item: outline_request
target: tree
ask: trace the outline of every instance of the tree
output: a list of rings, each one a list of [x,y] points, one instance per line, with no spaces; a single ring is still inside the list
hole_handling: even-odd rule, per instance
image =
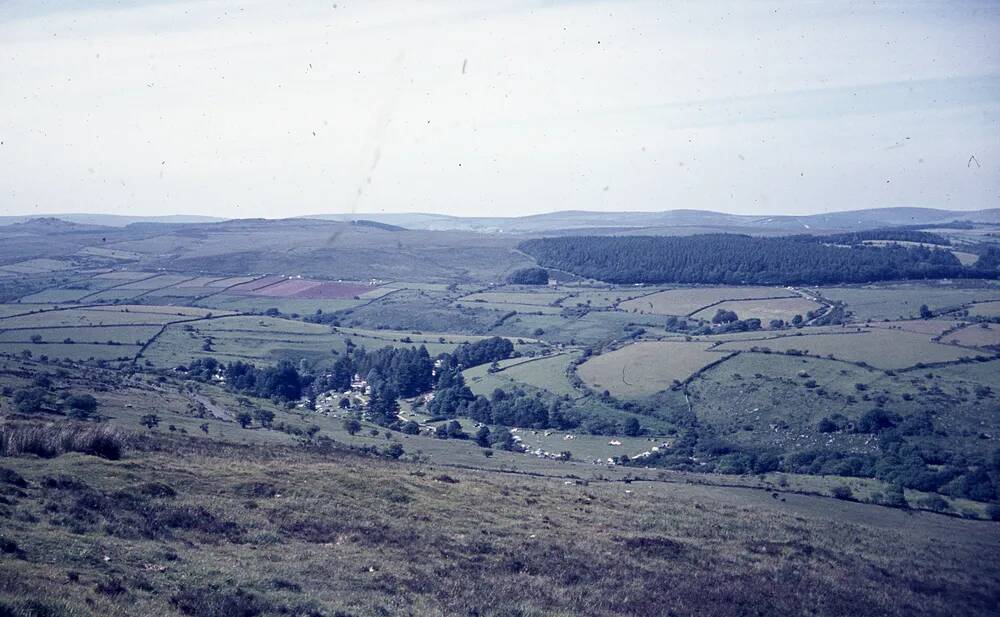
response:
[[[475,438],[476,443],[481,447],[485,448],[490,446],[490,431],[488,427],[482,425],[477,432]]]
[[[464,432],[461,423],[457,420],[453,420],[448,423],[446,430],[449,438],[458,439],[468,439],[468,434]]]
[[[72,395],[65,400],[66,404],[69,409],[69,414],[74,417],[80,419],[86,419],[92,416],[96,411],[98,407],[98,402],[91,394],[84,394]]]
[[[739,320],[738,316],[734,311],[722,309],[718,309],[712,319],[712,323],[717,324],[726,324],[735,322]]]
[[[254,411],[254,417],[262,427],[269,428],[271,425],[275,416],[274,412],[264,409],[258,409]]]
[[[209,432],[209,422],[205,422],[199,425],[199,427],[206,436]]]
[[[242,428],[246,429],[251,424],[253,419],[251,414],[245,411],[242,411],[236,415],[236,420]]]
[[[30,337],[31,342],[35,344],[41,343],[43,339],[43,337],[39,334],[35,334]]]
[[[409,420],[403,424],[400,428],[401,432],[411,435],[415,435],[419,434],[419,424],[413,420]]]
[[[46,402],[47,396],[47,392],[44,388],[36,386],[19,390],[15,393],[13,398],[16,410],[21,413],[32,413],[40,410]]]
[[[623,428],[624,435],[632,437],[636,437],[642,434],[642,428],[639,422],[636,418],[632,417],[625,421]]]
[[[160,419],[158,415],[154,414],[145,414],[140,419],[140,423],[144,425],[151,430],[160,424]]]
[[[398,443],[393,443],[384,450],[384,454],[389,457],[395,459],[399,459],[404,453],[404,449],[402,445]]]
[[[934,315],[933,313],[925,303],[919,307],[919,314],[921,319],[931,319]]]
[[[344,420],[343,425],[344,430],[353,436],[358,433],[361,429],[361,425],[359,421],[355,418],[349,418]]]
[[[377,423],[384,426],[391,424],[398,421],[399,404],[398,403],[398,393],[389,384],[376,382],[372,386],[372,393],[369,402],[368,409],[372,420]]]
[[[851,490],[848,486],[844,485],[834,487],[831,491],[831,493],[836,499],[845,500],[850,500],[853,498],[853,494]]]

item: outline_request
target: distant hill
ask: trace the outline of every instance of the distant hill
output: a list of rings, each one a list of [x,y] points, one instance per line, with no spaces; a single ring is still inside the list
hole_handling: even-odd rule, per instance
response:
[[[39,219],[58,219],[65,222],[85,225],[115,227],[123,227],[131,224],[140,223],[196,224],[222,221],[227,219],[217,217],[194,215],[135,216],[106,214],[94,214],[85,213],[79,214],[26,215],[22,216],[0,216],[0,226],[17,224]]]
[[[619,234],[686,235],[697,233],[742,233],[758,235],[773,235],[799,233],[847,232],[895,226],[922,227],[940,227],[956,221],[966,221],[982,225],[1000,225],[1000,209],[969,211],[900,207],[858,210],[799,216],[738,215],[710,211],[681,209],[656,212],[598,212],[569,210],[517,217],[465,217],[428,213],[370,213],[320,214],[285,220],[320,220],[358,225],[384,225],[383,229],[400,229],[439,231],[466,231],[493,233],[567,235],[584,231]],[[136,216],[97,214],[62,214],[43,217],[79,224],[118,227],[139,224],[192,224],[221,223],[231,219],[192,215]],[[0,226],[28,222],[38,216],[0,216]],[[265,219],[234,219],[236,225],[246,221],[265,221]],[[267,219],[272,224],[283,219]]]
[[[570,233],[583,229],[614,229],[616,233],[626,233],[630,230],[643,229],[659,234],[684,233],[684,228],[698,228],[696,233],[708,231],[731,231],[743,233],[762,233],[849,231],[896,226],[940,226],[953,221],[969,221],[981,224],[1000,224],[1000,209],[961,211],[926,208],[879,208],[800,216],[739,215],[699,210],[672,210],[660,212],[609,212],[563,211],[519,217],[466,217],[421,213],[385,214],[317,215],[306,218],[344,221],[360,218],[413,229],[438,230],[460,230],[493,233]]]

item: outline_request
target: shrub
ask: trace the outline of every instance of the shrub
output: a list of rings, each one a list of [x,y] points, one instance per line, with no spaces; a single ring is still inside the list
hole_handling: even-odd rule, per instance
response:
[[[838,499],[843,500],[851,500],[853,497],[853,492],[848,486],[842,485],[840,486],[834,487],[831,491],[832,496]]]
[[[18,412],[23,413],[32,413],[41,410],[46,401],[47,391],[42,387],[32,387],[17,391],[14,395],[14,405]]]
[[[404,449],[402,445],[398,443],[393,443],[385,449],[384,454],[390,458],[397,459],[401,457],[404,453]]]
[[[353,418],[349,418],[344,420],[343,425],[344,430],[351,435],[357,434],[361,429],[361,425],[358,420]]]
[[[939,512],[944,512],[950,509],[947,501],[938,495],[928,495],[921,498],[916,502],[919,507]]]
[[[86,419],[92,416],[96,411],[98,407],[98,402],[91,394],[80,394],[78,395],[72,395],[66,399],[66,404],[69,409],[69,414],[74,417],[80,419]]]

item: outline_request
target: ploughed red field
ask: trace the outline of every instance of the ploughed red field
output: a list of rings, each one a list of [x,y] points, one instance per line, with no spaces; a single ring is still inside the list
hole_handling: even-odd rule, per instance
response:
[[[270,297],[320,299],[335,299],[350,298],[372,290],[373,286],[355,283],[347,283],[301,279],[283,279],[279,277],[267,277],[265,278],[232,288],[229,292],[240,294]]]

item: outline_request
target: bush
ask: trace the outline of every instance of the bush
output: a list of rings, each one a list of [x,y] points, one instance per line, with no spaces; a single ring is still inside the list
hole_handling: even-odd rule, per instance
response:
[[[98,407],[98,402],[91,394],[80,394],[78,395],[72,395],[66,399],[66,405],[68,406],[70,415],[79,419],[87,419],[95,413]]]
[[[384,454],[389,457],[395,459],[399,459],[404,453],[404,449],[402,445],[398,443],[393,443],[385,449]]]
[[[14,395],[14,405],[18,412],[23,413],[32,413],[41,410],[46,401],[47,391],[41,387],[32,387],[17,391]]]
[[[15,425],[11,424],[0,427],[0,453],[4,456],[17,456],[27,454],[32,454],[45,458],[52,458],[68,452],[77,452],[117,461],[121,456],[125,439],[120,430],[107,426],[85,426],[70,424],[60,426],[46,425]]]
[[[947,501],[938,495],[928,495],[921,498],[916,502],[919,507],[939,512],[944,512],[950,509]]]
[[[832,496],[838,499],[843,500],[853,500],[853,493],[851,489],[847,486],[842,485],[840,486],[834,487],[831,491]]]

